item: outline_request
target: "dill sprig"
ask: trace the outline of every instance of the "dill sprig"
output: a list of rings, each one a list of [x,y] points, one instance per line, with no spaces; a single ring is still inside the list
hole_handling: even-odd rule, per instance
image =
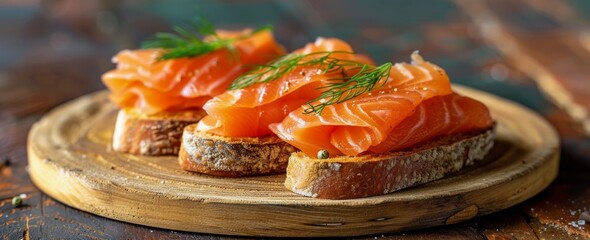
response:
[[[392,65],[390,62],[377,67],[351,60],[336,58],[332,55],[336,53],[353,54],[353,52],[341,51],[326,51],[306,54],[288,54],[264,65],[260,65],[253,70],[237,78],[230,86],[230,90],[245,88],[254,84],[271,82],[300,67],[315,67],[323,74],[339,71],[343,74],[341,78],[335,78],[327,79],[331,82],[318,89],[323,91],[318,97],[307,102],[308,107],[304,111],[305,114],[314,113],[320,114],[326,106],[344,102],[379,87],[383,86],[389,76]],[[348,72],[357,72],[351,76],[347,75]]]
[[[387,63],[376,67],[364,64],[357,73],[350,77],[345,75],[343,78],[329,79],[332,80],[341,80],[332,82],[324,86],[318,89],[325,89],[320,96],[307,102],[308,107],[304,111],[305,114],[314,113],[319,114],[329,105],[341,103],[347,101],[360,95],[381,87],[386,83],[389,77],[392,63]]]
[[[197,17],[192,21],[188,22],[186,27],[173,26],[174,33],[157,33],[149,40],[142,42],[142,48],[155,48],[164,49],[165,51],[157,60],[166,60],[187,57],[194,57],[218,50],[224,48],[228,49],[236,57],[237,53],[232,43],[251,36],[261,31],[271,29],[268,25],[257,29],[248,34],[235,38],[223,39],[218,36],[212,23],[202,17]],[[203,37],[210,36],[212,39],[208,41],[201,40],[201,36]]]
[[[300,67],[308,67],[313,66],[318,68],[322,74],[334,71],[338,71],[348,66],[357,67],[362,67],[362,63],[350,60],[336,58],[331,55],[338,53],[343,54],[354,54],[353,52],[341,51],[324,51],[320,52],[315,52],[307,54],[288,54],[278,58],[266,64],[260,65],[256,68],[240,76],[230,85],[229,90],[242,89],[258,83],[265,83],[273,81]]]

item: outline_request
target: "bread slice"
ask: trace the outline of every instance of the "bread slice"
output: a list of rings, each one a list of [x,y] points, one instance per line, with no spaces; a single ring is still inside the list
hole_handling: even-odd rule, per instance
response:
[[[310,158],[301,152],[294,153],[290,156],[287,171],[285,184],[286,188],[296,193],[311,197],[333,199],[344,199],[359,198],[390,193],[394,191],[439,179],[451,173],[456,172],[466,166],[472,165],[475,161],[483,159],[492,147],[495,137],[494,127],[481,131],[442,137],[409,151],[378,154],[373,154],[350,157],[344,156],[325,159]]]
[[[219,136],[199,131],[195,131],[196,124],[186,126],[182,139],[182,145],[179,154],[179,161],[182,168],[186,170],[207,174],[228,177],[239,177],[280,173],[284,173],[286,168],[289,157],[297,149],[275,136],[271,136],[256,138],[232,138]]]
[[[202,117],[206,115],[205,111],[201,109],[188,110],[171,112],[164,112],[150,115],[144,114],[132,109],[121,109],[118,113],[113,136],[113,149],[117,151],[135,154],[156,156],[163,155],[177,155],[179,150],[183,128],[189,125],[198,122]]]

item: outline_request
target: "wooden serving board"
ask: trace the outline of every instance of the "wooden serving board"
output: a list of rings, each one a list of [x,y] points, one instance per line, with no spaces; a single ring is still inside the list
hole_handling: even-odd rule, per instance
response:
[[[476,165],[444,179],[387,195],[351,200],[327,200],[302,197],[283,188],[284,175],[241,178],[220,178],[186,172],[180,169],[176,157],[143,157],[113,152],[110,146],[116,110],[107,100],[107,92],[100,92],[82,97],[55,109],[33,126],[28,138],[29,171],[33,182],[45,193],[69,206],[109,218],[144,225],[169,229],[220,234],[258,236],[353,236],[407,230],[455,223],[504,209],[526,200],[544,189],[557,176],[559,156],[559,144],[556,132],[539,116],[516,104],[482,92],[458,86],[457,91],[483,101],[488,105],[498,123],[498,138],[493,149],[487,158]]]

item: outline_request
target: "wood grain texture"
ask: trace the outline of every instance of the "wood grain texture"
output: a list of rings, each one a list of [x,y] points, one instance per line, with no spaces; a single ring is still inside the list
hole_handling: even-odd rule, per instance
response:
[[[117,153],[109,149],[116,110],[107,100],[104,92],[88,95],[56,109],[35,124],[29,136],[28,150],[30,175],[34,183],[47,194],[70,206],[106,217],[139,224],[179,230],[236,235],[267,236],[341,236],[362,235],[420,228],[459,222],[507,208],[527,199],[544,189],[556,176],[558,167],[558,139],[553,129],[538,116],[519,106],[487,94],[465,88],[459,88],[460,92],[473,96],[487,104],[498,122],[498,142],[489,157],[480,164],[447,178],[414,188],[383,196],[349,200],[321,200],[297,195],[283,188],[284,175],[230,179],[207,176],[181,171],[175,157],[142,157]]]
[[[512,208],[457,224],[412,231],[364,236],[353,239],[520,239],[520,233],[532,228],[539,239],[586,239],[579,235],[569,235],[565,229],[573,227],[565,221],[554,221],[578,209],[578,199],[590,199],[590,178],[590,141],[566,112],[543,99],[529,75],[524,73],[495,48],[486,44],[473,22],[461,9],[446,1],[431,1],[426,9],[423,2],[415,1],[343,1],[254,1],[256,10],[274,13],[236,19],[248,4],[228,4],[226,0],[201,3],[202,8],[215,10],[214,23],[237,28],[259,26],[266,23],[274,23],[276,37],[289,49],[299,48],[318,34],[325,36],[339,36],[351,43],[358,52],[370,54],[379,62],[405,60],[412,51],[418,49],[431,61],[444,67],[455,83],[466,84],[513,100],[534,109],[551,122],[559,132],[561,140],[561,157],[558,177],[543,193]],[[120,21],[116,35],[98,37],[80,29],[79,18],[66,20],[47,13],[38,1],[20,1],[16,4],[0,4],[2,23],[0,27],[0,47],[5,61],[0,61],[0,191],[0,239],[22,239],[25,231],[34,239],[254,239],[250,238],[183,232],[143,226],[109,219],[69,207],[46,195],[33,185],[29,177],[26,148],[26,138],[32,124],[50,109],[67,100],[105,88],[98,79],[103,72],[113,67],[109,59],[120,49],[131,46],[155,32],[168,32],[173,23],[165,19],[187,19],[193,17],[195,11],[183,11],[187,4],[161,4],[157,15],[130,9],[125,1],[106,1],[90,0],[83,5],[105,8],[82,15],[88,28],[97,22],[97,13],[115,14]],[[523,0],[528,3],[541,2],[538,6],[586,28],[590,11],[587,0]],[[547,18],[525,18],[531,16],[494,1],[487,1],[492,7],[499,8],[504,20],[510,20],[512,26],[535,26]],[[26,192],[25,206],[18,208],[11,207],[10,198]],[[70,1],[54,1],[51,9],[71,8]],[[59,51],[55,52],[54,36],[66,37]],[[569,11],[554,5],[567,5],[577,11],[581,20]],[[551,30],[542,26],[528,28],[543,34]],[[583,78],[562,77],[561,79],[587,83]],[[350,8],[375,14],[350,14]],[[572,39],[580,36],[571,31],[562,36]],[[553,41],[544,37],[529,39],[535,47],[534,41]],[[167,1],[147,1],[136,6],[144,6]],[[537,212],[544,211],[548,214],[529,214],[531,207]],[[10,158],[10,166],[1,166],[5,158]],[[563,30],[578,30],[565,23]],[[586,223],[585,235],[590,234],[590,229]],[[585,53],[580,52],[570,58],[576,58]],[[522,1],[509,1],[518,5]],[[281,4],[289,6],[272,7]]]
[[[580,33],[564,27],[563,24],[581,21],[577,24],[585,24],[581,18],[576,19],[576,13],[572,7],[561,2],[549,3],[552,1],[539,0],[517,1],[501,0],[492,2],[456,0],[457,4],[462,7],[478,26],[483,36],[490,44],[496,48],[516,67],[536,81],[539,88],[552,102],[567,112],[572,119],[579,124],[586,136],[590,136],[590,94],[590,85],[586,84],[586,77],[590,72],[587,67],[590,62],[590,52],[587,48],[589,41],[590,35],[584,32]],[[537,22],[536,26],[521,20],[525,17],[551,17],[558,21]],[[539,12],[531,11],[525,3],[535,6]],[[540,26],[546,31],[537,30]],[[512,18],[509,16],[524,16]],[[566,19],[564,15],[570,16]]]

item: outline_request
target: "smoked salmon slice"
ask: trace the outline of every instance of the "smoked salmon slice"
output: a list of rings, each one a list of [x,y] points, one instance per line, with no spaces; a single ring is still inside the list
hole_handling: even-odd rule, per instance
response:
[[[386,139],[378,145],[370,148],[369,151],[375,153],[380,153],[408,149],[441,136],[486,129],[491,126],[493,122],[488,109],[485,105],[476,100],[455,94],[450,95],[435,97],[425,101],[416,108],[413,114],[408,117],[393,129]]]
[[[412,57],[412,64],[398,63],[393,66],[388,79],[384,86],[345,102],[326,106],[320,114],[304,114],[305,106],[292,112],[280,123],[270,125],[271,130],[282,139],[301,150],[309,156],[315,156],[319,150],[328,150],[331,156],[344,155],[356,155],[368,152],[378,153],[407,148],[441,135],[490,126],[492,121],[487,108],[482,104],[468,98],[452,94],[449,78],[441,68],[422,59],[418,54],[414,53]]]
[[[257,83],[241,89],[231,90],[217,96],[207,102],[202,108],[209,114],[198,123],[197,131],[203,131],[222,136],[231,137],[255,137],[272,134],[268,124],[281,122],[290,112],[298,108],[311,99],[318,97],[321,92],[316,89],[323,86],[330,80],[343,77],[342,71],[321,71],[326,66],[316,65],[297,66],[274,81],[263,83]],[[353,54],[352,48],[342,40],[330,38],[319,38],[313,43],[307,44],[304,48],[294,51],[292,56],[303,55],[314,53],[310,58],[319,58],[328,54],[334,59],[349,60],[366,64],[373,64],[370,59],[362,55]]]
[[[234,80],[238,76],[250,70],[253,65],[265,63],[285,53],[283,47],[276,42],[270,30],[265,30],[251,34],[251,30],[237,31],[218,31],[218,38],[237,38],[241,36],[248,36],[237,40],[232,43],[235,52],[225,49],[217,50],[200,56],[163,60],[158,60],[164,51],[159,49],[125,50],[120,52],[112,59],[117,65],[116,69],[109,71],[102,76],[102,80],[111,92],[110,99],[121,108],[134,108],[148,114],[166,111],[187,109],[200,107],[213,96],[223,93]]]

